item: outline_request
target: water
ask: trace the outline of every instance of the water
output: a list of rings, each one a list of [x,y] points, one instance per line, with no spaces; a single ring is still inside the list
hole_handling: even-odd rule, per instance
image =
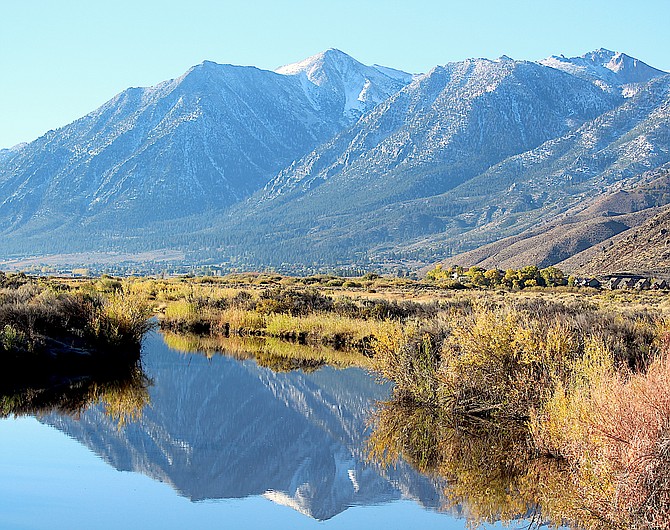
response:
[[[366,460],[367,419],[375,401],[386,398],[390,390],[359,369],[338,370],[326,367],[308,374],[301,371],[276,373],[249,360],[240,361],[219,354],[210,359],[200,354],[182,354],[167,347],[159,335],[151,333],[144,345],[144,370],[151,380],[147,405],[140,399],[141,415],[117,414],[116,402],[94,405],[77,416],[53,413],[0,420],[0,528],[22,529],[123,528],[409,528],[465,528],[465,521],[458,517],[458,508],[444,513],[443,486],[436,480],[421,475],[402,462],[388,470]],[[120,407],[137,411],[136,401],[122,403]]]

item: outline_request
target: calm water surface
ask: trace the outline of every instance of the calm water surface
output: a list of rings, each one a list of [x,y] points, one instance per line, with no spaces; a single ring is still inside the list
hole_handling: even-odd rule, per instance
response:
[[[94,405],[76,417],[55,414],[0,420],[0,528],[22,529],[125,528],[385,528],[466,528],[466,523],[455,509],[446,514],[441,485],[402,464],[385,470],[365,460],[366,421],[374,401],[386,398],[390,390],[360,370],[323,368],[309,374],[299,371],[278,374],[249,360],[241,361],[218,355],[210,359],[200,354],[183,354],[168,348],[158,334],[150,334],[144,345],[144,369],[151,379],[150,400],[140,417],[122,424],[105,413],[103,405]]]

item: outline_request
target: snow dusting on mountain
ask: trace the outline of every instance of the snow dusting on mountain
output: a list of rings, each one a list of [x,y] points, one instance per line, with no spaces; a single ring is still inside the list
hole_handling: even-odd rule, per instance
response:
[[[508,58],[466,60],[435,67],[425,74],[415,75],[377,65],[367,66],[338,50],[330,49],[299,62],[270,71],[204,61],[177,78],[152,87],[128,89],[88,115],[29,144],[0,152],[0,249],[6,254],[56,253],[100,249],[109,250],[187,248],[209,260],[245,258],[252,266],[288,263],[370,263],[371,254],[429,260],[506,235],[563,208],[568,202],[601,192],[669,160],[667,74],[625,54],[601,49],[576,57],[553,56],[538,63]]]
[[[341,110],[345,122],[357,118],[399,90],[412,80],[412,75],[401,71],[374,66],[365,66],[340,50],[330,49],[299,62],[283,66],[277,69],[277,73],[298,78],[307,96],[317,109],[322,110],[335,108]]]
[[[637,59],[620,52],[614,52],[602,48],[578,57],[567,58],[563,55],[550,57],[539,62],[546,66],[564,71],[573,75],[587,79],[606,91],[616,91],[627,97],[633,96],[639,86],[655,78],[663,76],[667,73],[654,68]]]

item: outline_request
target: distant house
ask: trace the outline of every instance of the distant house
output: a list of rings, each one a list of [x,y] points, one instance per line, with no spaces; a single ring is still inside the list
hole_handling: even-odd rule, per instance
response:
[[[601,286],[601,282],[595,278],[577,278],[574,284],[580,287],[587,287],[600,288]]]
[[[640,279],[631,277],[632,278],[622,278],[618,288],[621,289],[634,289],[639,280]]]
[[[651,284],[651,283],[648,278],[644,278],[640,279],[635,283],[634,288],[638,290],[646,290],[650,288]]]
[[[656,279],[651,282],[650,288],[656,290],[664,290],[668,289],[668,283],[664,280],[662,280]]]
[[[613,290],[619,289],[621,284],[622,278],[616,277],[611,277],[606,283],[606,288]]]

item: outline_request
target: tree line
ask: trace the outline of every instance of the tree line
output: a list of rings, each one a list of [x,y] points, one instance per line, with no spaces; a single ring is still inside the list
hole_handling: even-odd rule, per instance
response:
[[[426,277],[428,281],[456,288],[470,286],[488,288],[503,287],[511,289],[522,289],[530,287],[549,287],[575,285],[575,278],[571,276],[567,277],[560,269],[552,266],[541,269],[536,266],[528,266],[518,269],[508,269],[504,271],[499,269],[487,269],[477,266],[473,266],[468,269],[458,266],[444,267],[439,263],[435,268],[428,272]]]

